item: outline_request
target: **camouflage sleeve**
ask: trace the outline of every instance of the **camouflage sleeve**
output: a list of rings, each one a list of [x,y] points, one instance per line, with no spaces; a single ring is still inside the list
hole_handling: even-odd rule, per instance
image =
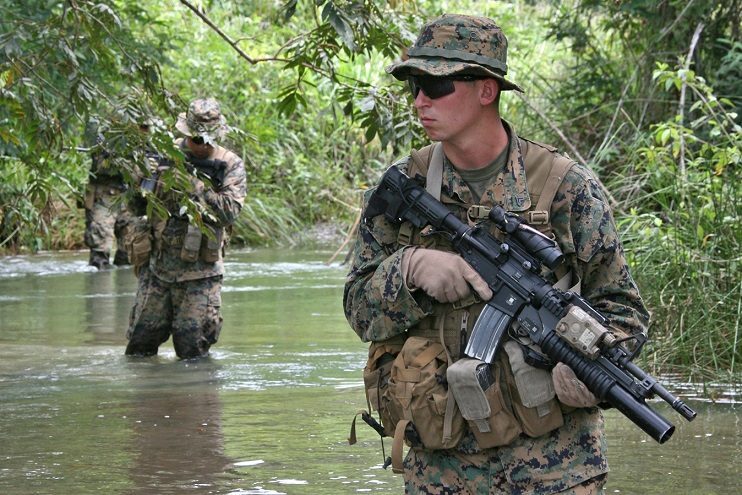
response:
[[[194,179],[202,184],[201,188],[196,184],[196,199],[216,221],[217,225],[223,227],[232,224],[237,218],[243,205],[246,194],[246,174],[243,160],[236,158],[227,163],[222,187],[218,190],[203,187],[203,182],[198,179]]]
[[[581,295],[610,320],[611,327],[627,334],[646,333],[649,320],[649,315],[629,270],[610,207],[597,180],[591,172],[576,164],[566,176],[556,196],[552,209],[552,223],[558,242],[573,270],[581,278]]]
[[[381,216],[360,223],[352,257],[352,264],[346,279],[344,294],[344,304],[345,316],[353,329],[363,341],[379,341],[388,339],[404,332],[429,314],[430,309],[425,297],[419,303],[409,291],[401,273],[401,259],[404,248],[397,249],[397,228]],[[373,190],[366,192],[364,199],[365,206]]]

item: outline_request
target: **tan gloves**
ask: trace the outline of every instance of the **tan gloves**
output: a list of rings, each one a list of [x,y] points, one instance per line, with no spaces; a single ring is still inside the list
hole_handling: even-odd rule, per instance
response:
[[[458,255],[453,253],[423,248],[406,249],[403,254],[401,266],[402,272],[408,286],[412,290],[419,288],[438,301],[444,303],[450,303],[458,301],[470,295],[473,288],[480,297],[486,301],[494,295],[484,280],[466,261]]]
[[[585,384],[577,378],[573,370],[568,366],[560,362],[556,364],[552,371],[552,378],[555,391],[560,401],[565,405],[578,408],[583,408],[596,406],[599,402],[593,393],[589,391]]]

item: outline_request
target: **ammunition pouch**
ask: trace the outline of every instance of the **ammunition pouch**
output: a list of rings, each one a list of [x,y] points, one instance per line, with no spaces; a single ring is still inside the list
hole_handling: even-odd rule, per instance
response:
[[[126,251],[128,254],[130,262],[137,277],[142,267],[148,263],[152,249],[152,235],[149,223],[146,220],[138,219],[131,222],[126,242]]]
[[[449,370],[449,383],[461,411],[477,441],[480,448],[490,448],[509,444],[519,436],[523,430],[518,420],[514,415],[510,397],[505,386],[504,376],[507,371],[503,359],[499,358],[491,366],[477,359],[464,358],[456,362]]]
[[[369,410],[378,411],[385,435],[390,437],[394,435],[395,426],[389,408],[389,401],[388,388],[392,365],[405,343],[401,335],[387,340],[371,343],[369,347],[368,360],[363,373],[364,386]]]
[[[203,234],[198,226],[192,224],[188,224],[186,233],[183,239],[180,257],[183,261],[190,262],[194,262],[198,260]]]
[[[225,230],[223,228],[207,226],[205,227],[210,230],[210,234],[204,235],[201,241],[200,252],[200,256],[203,261],[210,263],[220,260],[222,248],[224,244],[224,236]]]
[[[516,342],[511,340],[504,343],[503,348],[505,352],[511,372],[505,374],[507,386],[512,399],[513,410],[525,434],[531,437],[538,437],[563,425],[564,421],[561,409],[556,398],[550,371],[532,366],[526,362],[521,346]]]
[[[447,304],[442,314],[429,317],[431,322],[443,327],[443,332],[416,327],[408,331],[409,335],[438,342],[442,339],[448,349],[458,349],[462,352],[450,352],[455,356],[463,356],[448,368],[447,375],[448,383],[459,410],[475,437],[480,448],[490,448],[509,444],[522,433],[532,437],[537,437],[563,425],[562,409],[556,399],[550,371],[530,365],[527,361],[520,344],[514,341],[507,341],[491,366],[463,355],[466,339],[471,330],[473,318],[468,317],[469,312],[476,314],[481,308],[481,303],[476,303],[465,308]],[[481,393],[474,388],[477,382]],[[489,414],[485,415],[488,406]]]
[[[446,349],[438,342],[419,337],[408,337],[391,367],[386,398],[382,397],[382,403],[386,402],[390,423],[395,425],[404,420],[409,421],[414,428],[415,435],[405,435],[405,442],[414,447],[432,450],[453,448],[462,440],[465,430],[465,423],[448,389],[446,376],[449,360]]]
[[[171,218],[166,222],[161,222],[159,229],[155,227],[155,238],[158,249],[166,252],[171,256],[177,257],[186,262],[195,262],[200,261],[213,264],[221,259],[223,245],[225,241],[225,228],[205,225],[208,232],[202,231],[200,227],[194,224],[186,223],[186,219]]]

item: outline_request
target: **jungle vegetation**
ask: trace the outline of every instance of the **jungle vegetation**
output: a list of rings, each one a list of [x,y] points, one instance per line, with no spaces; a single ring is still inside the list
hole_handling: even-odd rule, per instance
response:
[[[653,316],[651,343],[640,358],[653,372],[674,372],[693,380],[739,380],[741,351],[740,320],[741,309],[739,168],[741,160],[742,52],[739,0],[651,0],[517,0],[492,2],[431,0],[256,0],[252,1],[0,0],[0,253],[82,248],[83,213],[76,205],[84,189],[90,162],[86,125],[95,120],[105,132],[106,143],[120,167],[132,184],[145,165],[138,152],[145,143],[136,126],[145,118],[155,118],[156,126],[148,144],[165,153],[172,151],[173,123],[193,97],[214,96],[219,100],[232,129],[227,146],[244,156],[248,168],[249,194],[232,242],[239,244],[289,246],[312,239],[302,233],[320,223],[339,229],[338,243],[350,233],[358,216],[361,191],[375,182],[389,163],[426,141],[404,86],[383,71],[414,39],[424,21],[444,12],[477,13],[495,18],[509,36],[509,76],[527,91],[522,95],[503,95],[502,113],[524,136],[551,143],[597,172],[609,192],[614,212],[635,276]]]

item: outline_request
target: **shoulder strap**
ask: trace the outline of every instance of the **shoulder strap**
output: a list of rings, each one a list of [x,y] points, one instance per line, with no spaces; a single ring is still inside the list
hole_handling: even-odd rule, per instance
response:
[[[437,199],[440,200],[442,184],[443,160],[443,152],[441,143],[435,143],[411,152],[411,160],[408,166],[407,174],[414,178],[417,174],[426,177],[426,190]],[[400,245],[410,245],[413,234],[413,226],[408,222],[403,222],[400,227],[398,234],[397,241]]]
[[[568,171],[575,162],[557,153],[555,148],[528,141],[520,138],[521,147],[524,158],[528,190],[531,195],[538,197],[537,204],[524,214],[525,219],[529,224],[542,231],[550,231],[550,210],[556,194]]]
[[[435,143],[418,150],[413,150],[411,153],[412,163],[408,172],[408,176],[413,177],[418,173],[426,177],[426,191],[439,200],[442,186],[443,162],[443,152],[441,143]]]
[[[425,176],[427,176],[428,169],[432,154],[433,143],[418,150],[413,150],[411,153],[411,162],[407,172],[410,177],[413,177],[418,174]]]
[[[427,192],[440,201],[442,182],[444,154],[440,143],[434,143],[432,154],[429,164],[426,185]]]
[[[529,223],[546,224],[550,223],[550,210],[556,194],[568,171],[575,162],[561,155],[554,154],[551,165],[550,171],[542,190],[537,205],[533,210],[529,212]]]

